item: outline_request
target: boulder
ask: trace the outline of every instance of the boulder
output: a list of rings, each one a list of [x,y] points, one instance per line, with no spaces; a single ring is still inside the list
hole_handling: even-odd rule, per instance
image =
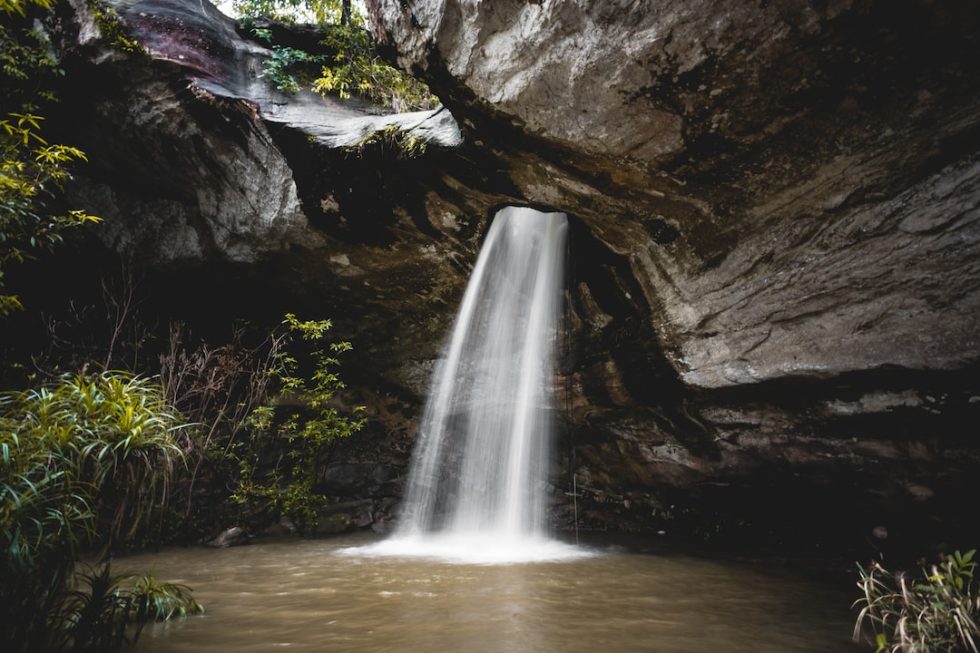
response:
[[[225,548],[247,544],[249,543],[251,538],[243,528],[235,526],[225,530],[213,539],[207,542],[207,546],[215,548]]]

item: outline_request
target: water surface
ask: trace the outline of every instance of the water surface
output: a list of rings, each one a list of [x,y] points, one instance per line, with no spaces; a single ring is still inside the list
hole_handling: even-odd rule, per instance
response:
[[[572,561],[500,565],[449,564],[425,559],[336,555],[337,550],[373,541],[362,536],[332,539],[275,541],[221,550],[198,548],[178,549],[117,560],[115,571],[151,571],[162,579],[189,584],[206,607],[207,615],[148,626],[137,649],[142,653],[176,651],[184,653],[294,651],[452,653],[823,653],[854,650],[848,639],[851,627],[847,588],[830,588],[761,566],[674,555],[652,555],[618,551]]]

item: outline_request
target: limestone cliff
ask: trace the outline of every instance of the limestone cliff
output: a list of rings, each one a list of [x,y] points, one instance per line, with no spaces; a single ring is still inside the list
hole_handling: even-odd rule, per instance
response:
[[[582,490],[583,523],[596,527],[655,528],[696,514],[736,524],[782,522],[800,535],[835,529],[860,538],[876,525],[954,534],[977,527],[959,514],[954,501],[978,489],[980,394],[980,73],[980,11],[972,1],[898,3],[869,0],[757,2],[585,0],[367,0],[375,34],[392,58],[427,81],[446,107],[435,112],[386,117],[367,105],[277,93],[258,73],[267,51],[206,4],[177,0],[117,0],[113,3],[148,53],[130,56],[111,51],[80,5],[64,14],[71,101],[89,107],[76,126],[95,163],[75,192],[107,218],[106,244],[143,254],[183,284],[206,265],[225,288],[247,277],[250,297],[314,304],[334,317],[359,350],[355,378],[376,406],[375,435],[342,451],[325,471],[325,488],[358,497],[396,494],[428,375],[489,219],[502,204],[521,204],[565,211],[574,221],[561,464],[555,475],[556,520],[571,524],[565,493],[574,473]],[[412,159],[382,147],[350,148],[373,129],[392,123],[423,131],[432,146]]]

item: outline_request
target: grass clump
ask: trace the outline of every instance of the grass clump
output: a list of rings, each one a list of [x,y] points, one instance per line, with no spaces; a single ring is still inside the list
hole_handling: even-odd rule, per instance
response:
[[[126,588],[110,576],[107,561],[96,573],[78,576],[75,571],[82,552],[102,549],[103,554],[148,530],[166,502],[171,476],[183,456],[177,435],[185,424],[181,416],[167,407],[159,382],[118,372],[69,376],[42,387],[0,395],[0,548],[0,637],[13,651],[112,650],[131,637],[130,624],[198,609],[184,589],[146,581]]]
[[[891,572],[875,563],[866,569],[859,566],[860,578],[858,586],[864,594],[853,606],[861,608],[855,628],[854,637],[859,640],[866,625],[872,629],[877,653],[977,653],[980,642],[980,594],[975,577],[975,549],[965,553],[955,552],[915,577]]]
[[[146,623],[194,614],[203,613],[203,607],[194,600],[187,586],[160,582],[152,576],[133,577],[128,575],[112,576],[109,563],[89,572],[78,575],[78,589],[71,591],[64,607],[65,626],[57,631],[60,641],[56,642],[58,650],[103,652],[122,648],[135,643]]]
[[[360,155],[366,150],[373,147],[392,150],[398,155],[404,158],[416,158],[426,153],[428,142],[424,138],[414,133],[414,128],[405,128],[399,125],[392,124],[370,132],[353,145],[346,148],[347,151]]]

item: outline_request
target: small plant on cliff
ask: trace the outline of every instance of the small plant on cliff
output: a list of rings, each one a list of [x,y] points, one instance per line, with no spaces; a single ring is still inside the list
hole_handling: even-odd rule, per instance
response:
[[[322,67],[319,77],[313,83],[313,90],[321,94],[336,93],[344,100],[353,94],[365,97],[379,104],[390,107],[396,111],[406,111],[432,108],[439,103],[426,86],[412,76],[390,66],[380,58],[366,30],[359,26],[350,24],[335,27],[328,31],[323,43],[327,49],[335,52],[333,61]]]
[[[412,129],[406,129],[398,125],[390,125],[384,128],[369,133],[354,145],[345,149],[357,154],[363,153],[366,148],[373,146],[384,148],[391,148],[401,155],[407,158],[413,158],[423,155],[427,148],[427,141],[413,133]]]
[[[316,76],[315,70],[327,61],[327,57],[323,55],[312,54],[300,49],[288,47],[273,46],[272,55],[263,62],[263,76],[270,80],[279,90],[285,93],[297,93],[305,86],[311,85]],[[257,34],[266,30],[256,30]]]
[[[876,563],[867,569],[859,566],[860,578],[858,585],[864,595],[854,604],[862,609],[858,616],[854,634],[855,640],[860,640],[865,625],[872,629],[877,653],[977,653],[980,646],[980,588],[974,576],[977,564],[974,560],[975,549],[962,554],[958,551],[915,578],[902,573],[891,573]]]
[[[128,29],[116,10],[101,0],[90,0],[88,5],[96,24],[100,31],[105,42],[114,48],[123,52],[141,54],[147,52],[140,42],[131,36]]]

